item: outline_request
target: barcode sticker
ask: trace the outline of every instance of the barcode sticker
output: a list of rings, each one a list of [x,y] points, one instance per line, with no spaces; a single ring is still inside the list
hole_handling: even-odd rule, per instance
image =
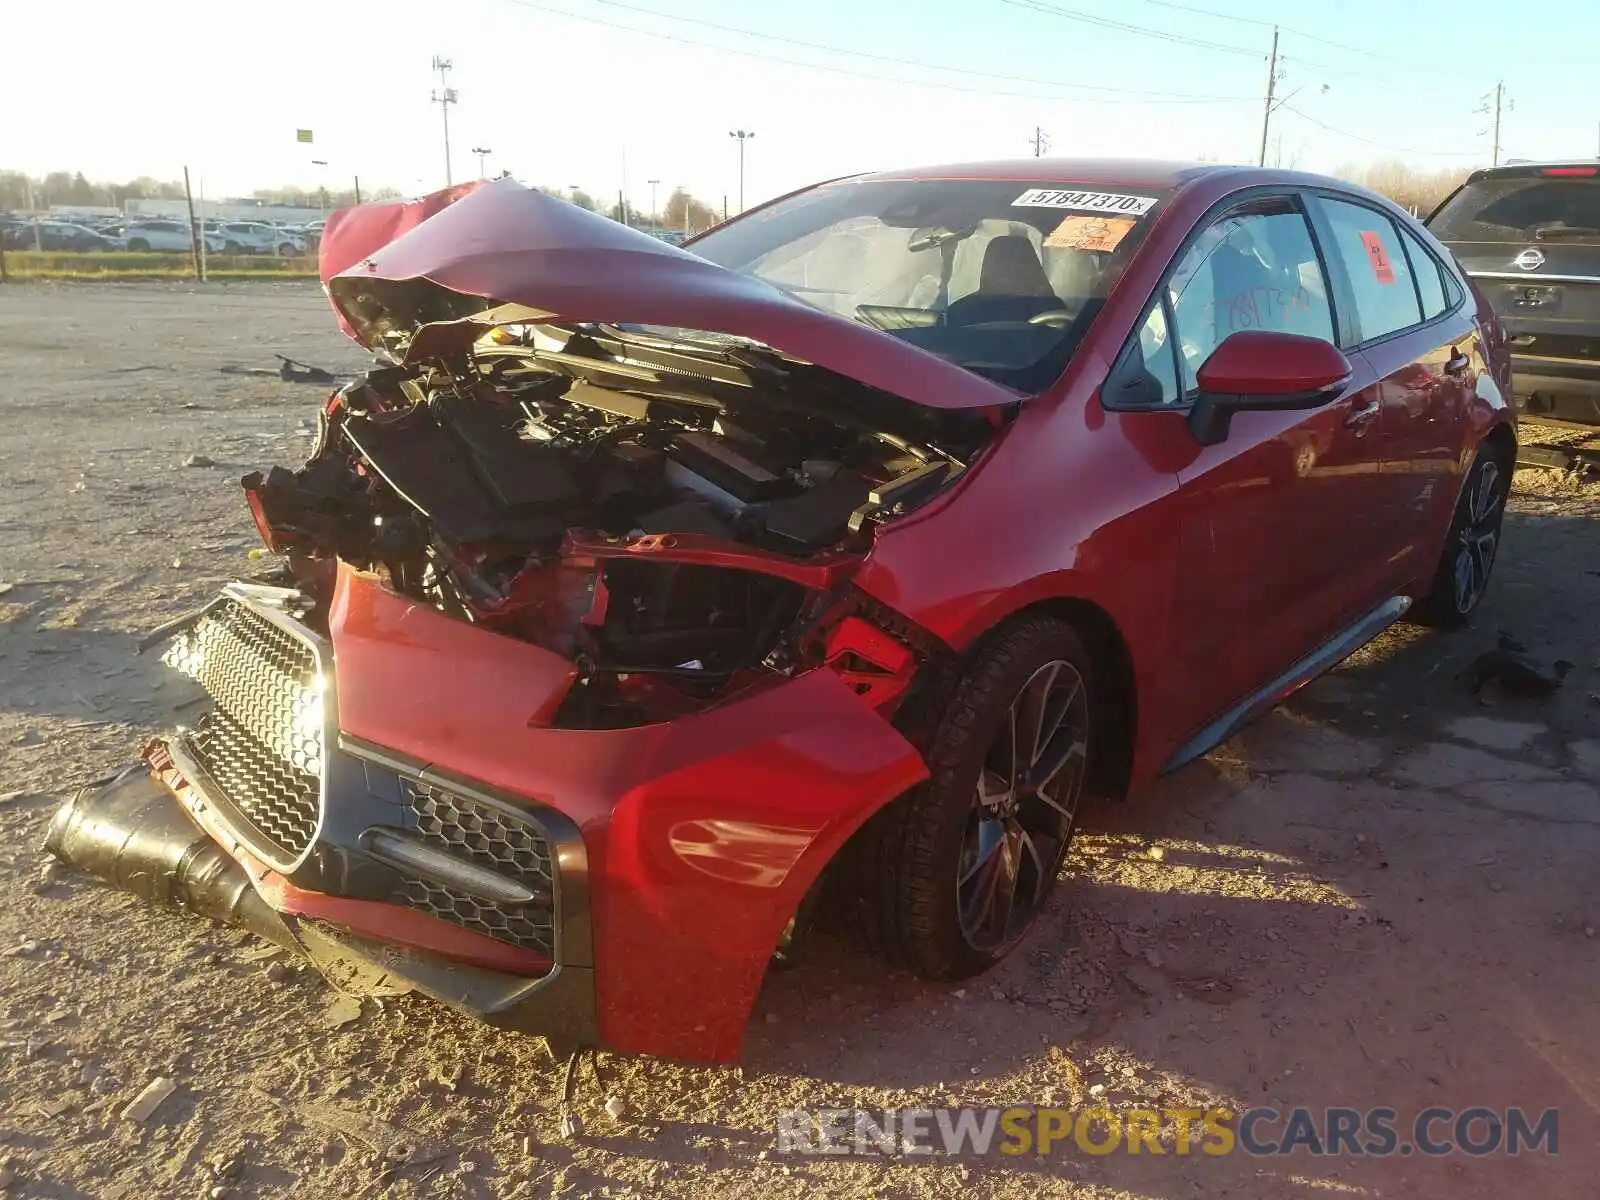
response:
[[[1057,208],[1137,217],[1145,214],[1158,202],[1156,197],[1062,189],[1035,188],[1026,191],[1013,201],[1013,206]]]

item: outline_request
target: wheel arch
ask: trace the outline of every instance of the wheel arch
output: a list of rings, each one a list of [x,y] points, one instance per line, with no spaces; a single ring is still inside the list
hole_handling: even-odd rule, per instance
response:
[[[1095,755],[1092,782],[1096,794],[1120,798],[1131,784],[1134,751],[1138,728],[1138,690],[1131,649],[1115,618],[1101,605],[1084,597],[1063,595],[1040,599],[1013,611],[989,630],[989,634],[1018,620],[1040,615],[1053,617],[1072,626],[1078,632],[1093,660],[1097,701],[1111,717],[1101,727],[1104,751]],[[976,645],[987,639],[988,632]]]
[[[1486,433],[1480,441],[1480,447],[1492,447],[1501,455],[1508,469],[1514,469],[1518,444],[1517,434],[1510,421],[1503,420],[1495,423]]]

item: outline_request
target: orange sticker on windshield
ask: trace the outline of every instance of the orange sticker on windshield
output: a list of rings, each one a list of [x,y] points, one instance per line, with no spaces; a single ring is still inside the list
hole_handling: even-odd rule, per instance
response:
[[[1046,237],[1043,244],[1048,247],[1099,252],[1111,252],[1136,225],[1135,219],[1122,217],[1068,216]]]
[[[1379,234],[1374,231],[1361,231],[1360,236],[1370,260],[1375,277],[1380,284],[1393,284],[1396,278],[1385,248]]]

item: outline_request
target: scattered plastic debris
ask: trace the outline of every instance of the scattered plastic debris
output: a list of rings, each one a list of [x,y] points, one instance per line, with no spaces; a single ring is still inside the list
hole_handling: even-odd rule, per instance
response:
[[[147,1121],[156,1111],[176,1090],[176,1082],[169,1077],[161,1076],[151,1081],[120,1113],[123,1119],[139,1123]]]

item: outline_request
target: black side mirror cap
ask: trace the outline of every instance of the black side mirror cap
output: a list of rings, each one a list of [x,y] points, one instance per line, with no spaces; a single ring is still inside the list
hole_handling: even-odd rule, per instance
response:
[[[1229,435],[1233,413],[1243,411],[1294,411],[1318,408],[1341,395],[1348,381],[1342,380],[1332,386],[1309,391],[1272,395],[1248,395],[1201,392],[1194,401],[1187,415],[1187,425],[1196,441],[1204,447],[1224,442]]]

